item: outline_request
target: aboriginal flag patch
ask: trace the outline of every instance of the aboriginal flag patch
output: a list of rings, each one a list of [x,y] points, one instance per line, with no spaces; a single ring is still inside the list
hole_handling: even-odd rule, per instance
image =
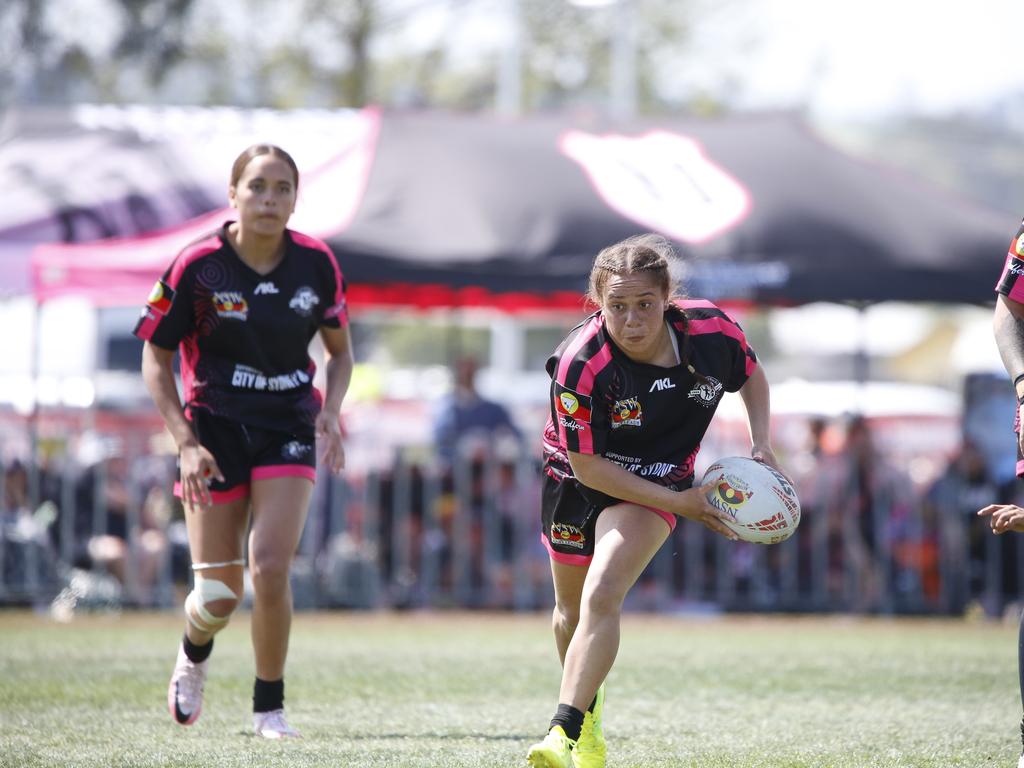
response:
[[[579,394],[555,382],[556,412],[570,417],[579,423],[589,423],[591,419],[591,397]]]
[[[164,281],[158,280],[154,286],[147,300],[147,306],[164,316],[170,308],[175,296],[175,291],[168,286]]]

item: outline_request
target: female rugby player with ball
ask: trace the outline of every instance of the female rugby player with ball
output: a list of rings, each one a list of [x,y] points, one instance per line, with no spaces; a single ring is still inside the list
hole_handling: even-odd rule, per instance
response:
[[[736,539],[705,496],[715,483],[692,489],[695,457],[724,391],[739,391],[747,411],[754,458],[778,468],[769,440],[769,386],[741,328],[711,302],[676,298],[670,275],[673,247],[659,235],[641,235],[606,248],[598,254],[592,267],[588,297],[599,309],[571,332],[546,363],[551,382],[551,414],[544,433],[543,541],[549,552],[555,592],[553,630],[563,669],[557,709],[545,738],[528,750],[528,763],[546,768],[603,768],[606,750],[603,729],[604,682],[618,651],[621,608],[624,598],[676,524],[677,516],[692,519],[731,539]]]

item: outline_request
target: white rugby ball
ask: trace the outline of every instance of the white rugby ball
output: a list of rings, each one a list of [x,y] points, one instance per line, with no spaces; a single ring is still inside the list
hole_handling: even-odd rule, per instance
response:
[[[798,527],[801,515],[800,504],[794,488],[786,477],[768,465],[746,457],[727,457],[717,461],[708,468],[702,481],[702,485],[715,480],[715,486],[707,495],[708,502],[726,514],[722,521],[743,540],[754,543],[773,544],[789,539]]]

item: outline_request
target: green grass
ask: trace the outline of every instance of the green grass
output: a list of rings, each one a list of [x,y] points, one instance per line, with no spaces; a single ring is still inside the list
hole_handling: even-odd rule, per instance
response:
[[[306,736],[300,741],[267,744],[246,734],[251,705],[252,659],[246,616],[241,614],[217,639],[202,718],[190,729],[174,725],[165,708],[165,690],[181,627],[179,618],[168,615],[80,616],[67,626],[24,613],[0,613],[0,766],[332,766],[430,766],[524,766],[527,746],[542,735],[556,703],[559,673],[547,616],[299,614],[293,627],[286,693],[291,720]],[[608,682],[609,768],[665,766],[762,768],[1010,766],[1019,748],[1015,626],[937,621],[862,621],[846,619],[745,619],[697,620],[627,616],[620,655]]]

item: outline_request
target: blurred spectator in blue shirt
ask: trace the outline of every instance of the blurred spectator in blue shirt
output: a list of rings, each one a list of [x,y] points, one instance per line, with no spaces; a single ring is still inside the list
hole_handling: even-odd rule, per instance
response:
[[[511,419],[509,412],[503,404],[482,397],[476,389],[477,359],[464,357],[457,360],[454,367],[455,382],[454,391],[440,402],[433,424],[433,436],[437,452],[443,463],[450,466],[456,456],[468,447],[469,454],[493,453],[496,438],[502,435],[511,436],[518,444],[521,436]]]

